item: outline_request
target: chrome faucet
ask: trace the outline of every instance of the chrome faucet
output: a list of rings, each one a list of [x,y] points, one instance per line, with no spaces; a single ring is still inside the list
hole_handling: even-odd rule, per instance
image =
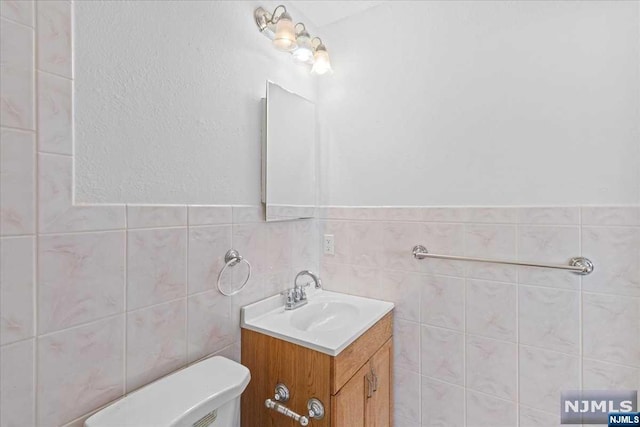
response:
[[[299,277],[303,276],[307,276],[311,277],[315,285],[315,289],[320,289],[322,287],[322,283],[320,278],[315,274],[312,272],[308,270],[304,270],[299,272],[296,276],[294,280],[294,286],[298,288],[297,282]],[[303,287],[307,287],[310,283],[305,284],[307,285],[303,285]]]
[[[294,280],[294,287],[281,293],[286,297],[285,304],[285,310],[292,310],[300,307],[308,303],[305,289],[310,286],[311,282],[301,285],[297,285],[298,278],[305,275],[311,277],[316,289],[320,289],[322,285],[321,279],[315,274],[308,270],[303,270],[297,274]]]

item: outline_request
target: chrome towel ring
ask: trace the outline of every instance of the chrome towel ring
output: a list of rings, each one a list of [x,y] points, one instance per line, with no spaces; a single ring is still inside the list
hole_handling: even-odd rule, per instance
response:
[[[225,255],[225,264],[218,276],[217,283],[218,290],[225,296],[232,296],[238,294],[245,287],[249,280],[251,276],[252,268],[250,263],[244,258],[234,249],[230,249]],[[232,267],[242,262],[246,263],[248,267],[248,273],[247,277],[242,284],[238,289],[232,292],[227,292],[222,289],[220,282],[223,274],[228,267]]]

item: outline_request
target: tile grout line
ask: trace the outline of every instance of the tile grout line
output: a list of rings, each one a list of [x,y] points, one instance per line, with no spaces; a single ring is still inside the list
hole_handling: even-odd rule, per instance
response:
[[[189,364],[190,357],[189,354],[189,302],[190,276],[190,270],[189,265],[191,246],[191,227],[189,215],[189,206],[186,207],[187,212],[186,227],[186,246],[185,273],[186,277],[185,290],[185,323],[184,327],[185,335],[185,366]]]
[[[578,332],[579,346],[579,386],[580,390],[584,390],[584,364],[583,360],[584,354],[584,344],[583,339],[584,323],[583,325],[584,317],[584,304],[583,281],[585,276],[579,276],[579,328]],[[579,246],[579,256],[583,256],[583,227],[582,208],[578,209],[579,233],[578,238]]]
[[[125,254],[124,259],[125,263],[124,280],[124,327],[123,360],[123,384],[122,395],[126,395],[127,389],[127,379],[128,373],[127,364],[128,342],[128,320],[129,316],[128,311],[128,300],[129,278],[129,256],[130,252],[129,241],[129,230],[128,225],[129,221],[128,214],[128,209],[124,208],[125,232]]]
[[[466,321],[467,299],[466,301],[467,283],[467,279],[468,271],[467,266],[464,266],[464,289],[463,312],[464,316],[463,333],[463,411],[463,420],[465,427],[468,425],[468,407],[467,400],[468,396],[467,379],[467,339],[468,333]],[[463,254],[466,255],[468,251],[467,245],[468,243],[467,238],[468,226],[465,222],[462,227],[462,242]]]
[[[34,179],[35,187],[35,216],[34,263],[33,265],[35,278],[33,300],[33,331],[35,334],[33,356],[33,384],[34,388],[33,395],[34,400],[33,405],[33,421],[38,424],[39,401],[38,397],[39,383],[39,373],[38,364],[40,356],[39,321],[39,290],[40,279],[39,266],[40,262],[39,257],[40,225],[40,185],[39,142],[40,134],[38,101],[40,88],[38,83],[37,72],[37,64],[39,53],[38,30],[38,13],[39,3],[34,1],[32,10],[33,34],[34,38],[33,43],[33,67],[32,71],[33,81],[32,85],[33,91],[33,119],[34,135],[35,139],[34,144],[34,171],[35,175]]]
[[[515,268],[515,279],[516,283],[515,290],[516,296],[515,294],[516,336],[516,370],[515,374],[516,378],[516,425],[520,427],[520,350],[520,297],[519,299],[520,291],[520,268]],[[520,228],[521,224],[517,221],[515,229],[516,236],[515,237],[515,243],[516,259],[520,260],[520,249],[519,242]],[[518,221],[519,219],[519,213],[518,215]]]

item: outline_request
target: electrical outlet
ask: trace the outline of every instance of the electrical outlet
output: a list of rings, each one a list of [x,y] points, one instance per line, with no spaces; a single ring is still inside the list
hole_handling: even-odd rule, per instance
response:
[[[324,254],[331,255],[335,255],[335,246],[334,235],[326,234],[324,235],[323,244],[323,248]]]

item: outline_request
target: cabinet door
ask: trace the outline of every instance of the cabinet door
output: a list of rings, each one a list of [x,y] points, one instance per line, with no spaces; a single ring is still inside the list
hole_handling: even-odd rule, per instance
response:
[[[332,427],[365,427],[367,400],[371,399],[367,397],[368,385],[367,377],[370,373],[370,366],[367,362],[342,388],[335,396],[332,396]]]
[[[367,400],[366,417],[366,427],[388,427],[392,426],[392,401],[393,386],[392,359],[392,340],[388,340],[374,355],[371,359],[369,365],[371,370],[370,375],[374,380],[374,390],[371,398]]]

